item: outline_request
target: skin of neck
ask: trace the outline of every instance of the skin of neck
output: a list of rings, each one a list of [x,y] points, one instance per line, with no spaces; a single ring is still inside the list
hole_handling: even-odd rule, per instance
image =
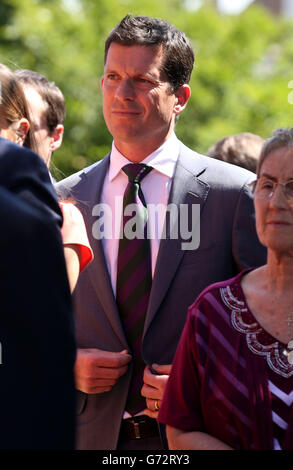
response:
[[[119,152],[126,158],[130,161],[134,163],[139,163],[149,156],[152,153],[166,142],[171,135],[174,130],[175,126],[173,120],[166,135],[154,140],[152,142],[148,141],[143,145],[134,140],[133,142],[129,143],[130,142],[125,143],[121,142],[116,143],[115,138],[114,141],[115,145]]]
[[[293,297],[293,252],[277,253],[271,250],[268,250],[268,255],[267,264],[263,268],[263,273],[264,279],[267,285],[267,289],[271,292],[280,295],[287,293]]]
[[[50,166],[52,153],[50,153],[45,159],[44,157],[44,161],[46,165],[48,168],[48,170]]]

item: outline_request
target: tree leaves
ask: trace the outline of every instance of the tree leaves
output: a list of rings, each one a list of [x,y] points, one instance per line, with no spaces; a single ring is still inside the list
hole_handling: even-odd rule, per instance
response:
[[[293,48],[293,32],[292,23],[272,16],[259,7],[252,6],[242,14],[234,17],[219,15],[209,4],[194,12],[187,10],[183,1],[179,0],[83,0],[2,0],[0,7],[0,60],[13,68],[29,68],[44,74],[58,85],[65,95],[67,106],[64,143],[54,156],[54,164],[67,175],[103,157],[110,148],[112,139],[103,121],[100,81],[103,70],[104,40],[110,31],[126,13],[140,14],[164,18],[184,30],[190,39],[196,52],[196,65],[191,80],[192,96],[176,127],[177,135],[190,147],[201,152],[206,152],[209,146],[225,135],[247,131],[267,137],[275,127],[291,125],[293,107],[288,101],[289,93],[293,91],[287,86],[293,78],[292,68]]]

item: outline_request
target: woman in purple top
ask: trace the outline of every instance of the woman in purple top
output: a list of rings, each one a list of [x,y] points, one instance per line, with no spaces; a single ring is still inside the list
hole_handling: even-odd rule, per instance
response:
[[[257,230],[260,241],[268,248],[267,264],[260,268],[243,272],[233,279],[210,286],[204,290],[189,309],[188,319],[179,344],[159,415],[159,421],[167,425],[167,435],[170,449],[293,449],[293,238],[293,129],[277,129],[265,143],[260,156],[256,182],[252,186],[254,194]]]

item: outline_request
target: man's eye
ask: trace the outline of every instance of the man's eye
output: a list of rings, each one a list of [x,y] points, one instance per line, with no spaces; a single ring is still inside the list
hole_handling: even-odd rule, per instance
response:
[[[137,81],[141,83],[151,84],[151,81],[145,78],[140,77],[136,79],[138,80]]]

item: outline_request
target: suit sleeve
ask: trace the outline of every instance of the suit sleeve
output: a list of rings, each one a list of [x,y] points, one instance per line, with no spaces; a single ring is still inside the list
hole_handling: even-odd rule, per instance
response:
[[[61,218],[57,200],[49,186],[49,180],[41,163],[33,160],[37,157],[30,153],[26,153],[27,161],[19,159],[16,171],[10,164],[15,156],[8,147],[6,154],[8,163],[0,148],[0,165],[5,174],[5,181],[0,181],[0,217],[2,224],[0,250],[1,267],[0,274],[0,294],[1,298],[0,323],[0,417],[0,449],[73,449],[75,420],[74,415],[74,382],[73,369],[75,357],[75,345],[71,299],[67,277],[59,225]],[[33,162],[30,171],[28,162]]]
[[[232,246],[233,256],[239,271],[241,271],[246,268],[254,268],[265,264],[267,252],[265,247],[260,242],[257,235],[255,221],[255,214],[252,194],[246,183],[240,190],[233,221]]]
[[[31,207],[35,207],[40,213],[45,214],[52,221],[53,225],[58,224],[60,228],[62,225],[62,214],[57,199],[56,193],[50,179],[49,173],[47,168],[43,161],[35,154],[28,149],[19,146],[3,139],[0,139],[0,186],[7,189],[20,198],[28,203]]]

